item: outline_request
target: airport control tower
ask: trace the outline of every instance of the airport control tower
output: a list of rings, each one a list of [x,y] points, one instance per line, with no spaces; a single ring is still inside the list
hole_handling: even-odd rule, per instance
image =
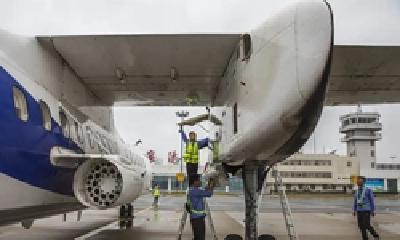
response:
[[[346,135],[340,140],[347,143],[347,155],[358,157],[360,164],[360,175],[370,175],[368,174],[376,169],[376,141],[381,140],[381,133],[378,132],[382,130],[382,124],[379,122],[380,114],[376,112],[363,112],[360,105],[356,112],[340,116],[341,125],[340,132]]]

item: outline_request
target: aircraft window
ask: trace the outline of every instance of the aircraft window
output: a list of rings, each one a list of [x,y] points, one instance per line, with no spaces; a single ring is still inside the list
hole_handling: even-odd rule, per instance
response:
[[[42,117],[43,125],[44,129],[50,131],[52,126],[51,118],[51,114],[49,106],[43,101],[41,99],[40,102],[39,102],[42,113]]]
[[[86,127],[87,138],[89,143],[91,149],[92,148],[93,150],[94,146],[94,138],[91,130],[90,127]]]
[[[79,141],[79,126],[77,122],[75,120],[74,123],[74,129],[75,139]]]
[[[107,142],[105,136],[101,135],[100,137],[101,143],[105,149],[106,147],[107,149]]]
[[[18,118],[21,120],[26,122],[27,121],[29,117],[28,112],[27,101],[25,96],[23,92],[18,88],[14,86],[13,88],[13,92],[14,104]]]
[[[59,113],[60,120],[63,134],[67,139],[70,135],[69,135],[70,133],[70,128],[69,126],[67,117],[65,113],[61,110]]]
[[[251,38],[249,34],[244,34],[242,37],[242,61],[248,60],[250,58],[251,50]]]
[[[238,131],[238,114],[237,103],[235,103],[233,109],[233,127],[234,133],[235,135]]]
[[[109,143],[110,152],[112,155],[115,151],[115,144],[111,139]]]
[[[99,150],[100,151],[102,150],[100,137],[98,133],[96,132],[94,132],[94,136],[95,142],[96,143]]]
[[[78,128],[78,140],[82,145],[84,142],[84,136],[83,129],[81,125],[79,125]]]

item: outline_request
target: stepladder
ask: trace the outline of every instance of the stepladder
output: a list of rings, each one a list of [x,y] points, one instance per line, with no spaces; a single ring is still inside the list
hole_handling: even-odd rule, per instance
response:
[[[274,173],[275,183],[279,194],[282,211],[287,231],[289,239],[292,240],[299,240],[298,234],[296,233],[292,216],[292,214],[288,199],[286,193],[285,189],[283,185],[282,179],[278,171],[274,170]]]
[[[213,240],[218,240],[215,229],[211,214],[211,212],[207,202],[205,200],[205,209],[207,213],[206,215],[207,221],[209,225],[211,236]],[[183,233],[187,220],[188,217],[190,217],[190,215],[186,208],[187,207],[184,207],[182,216],[179,224],[178,235],[177,240],[182,240],[182,237]]]

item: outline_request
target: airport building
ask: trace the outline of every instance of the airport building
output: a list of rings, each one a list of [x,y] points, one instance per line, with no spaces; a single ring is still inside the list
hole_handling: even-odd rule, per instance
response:
[[[352,176],[358,175],[359,169],[359,163],[357,157],[341,156],[334,154],[295,154],[283,162],[278,164],[276,168],[282,178],[282,181],[287,191],[301,191],[324,192],[345,192],[353,190],[353,185],[351,181]],[[272,187],[275,181],[273,176],[270,174],[267,180],[267,186]]]
[[[351,176],[358,175],[359,170],[358,159],[355,157],[341,156],[333,154],[295,154],[285,161],[277,165],[277,169],[281,175],[284,185],[288,191],[336,192],[349,191],[354,188],[351,182]],[[180,172],[180,165],[154,165],[152,170],[153,178],[153,185],[158,184],[163,192],[175,192],[180,190],[180,183],[176,181],[176,173]],[[241,178],[235,177],[231,177],[228,187],[216,189],[220,192],[236,192],[241,193],[243,187]],[[274,179],[270,174],[267,180],[268,188],[274,185]],[[205,167],[199,166],[199,174]],[[183,189],[186,189],[187,183],[183,183]],[[183,172],[186,171],[184,166]]]
[[[382,129],[382,125],[380,122],[380,114],[376,112],[363,112],[360,106],[359,106],[356,112],[344,115],[340,117],[341,125],[340,132],[346,135],[341,140],[347,144],[347,156],[356,157],[360,163],[360,168],[359,175],[367,177],[367,186],[371,188],[375,191],[396,192],[400,192],[399,180],[400,182],[400,164],[392,163],[380,163],[376,161],[377,150],[376,149],[376,141],[381,140],[382,136],[380,132]]]

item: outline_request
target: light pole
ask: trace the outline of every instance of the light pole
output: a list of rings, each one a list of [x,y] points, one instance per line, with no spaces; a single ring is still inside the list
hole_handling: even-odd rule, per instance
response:
[[[188,111],[180,110],[182,111],[177,111],[176,114],[177,117],[180,118],[181,122],[183,122],[184,118],[189,116],[189,112]],[[181,144],[180,165],[180,173],[183,173],[183,140],[180,136],[181,140]],[[180,189],[183,190],[183,182],[180,182]],[[183,131],[183,126],[181,126],[180,127]]]

